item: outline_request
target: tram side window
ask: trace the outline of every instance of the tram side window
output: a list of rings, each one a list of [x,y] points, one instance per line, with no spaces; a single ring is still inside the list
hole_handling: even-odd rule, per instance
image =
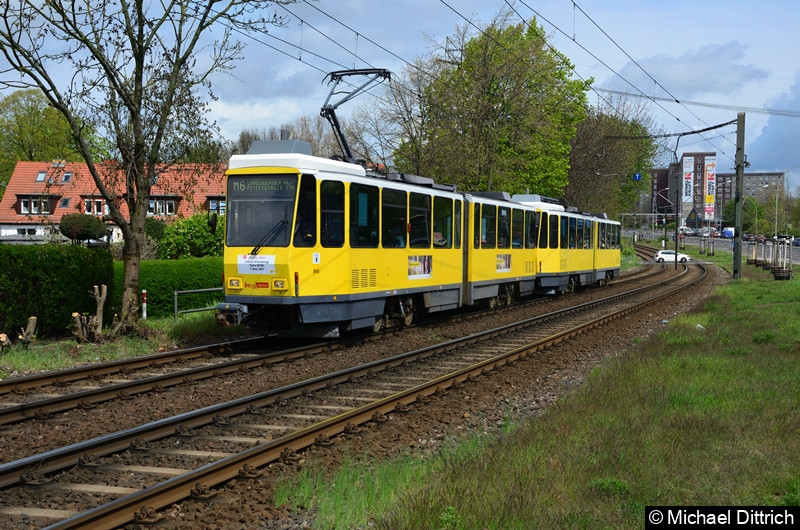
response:
[[[310,175],[302,175],[301,180],[300,189],[293,235],[293,243],[295,247],[306,247],[315,246],[317,237],[316,218],[316,180],[314,176]]]
[[[615,227],[614,248],[618,248],[617,249],[621,248],[620,237],[621,226],[619,225],[615,225]]]
[[[474,204],[473,215],[472,219],[473,219],[474,245],[475,250],[476,249],[480,248],[481,240],[482,236],[481,223],[480,204]]]
[[[453,244],[453,203],[452,199],[443,197],[434,197],[433,242],[435,248],[452,248]]]
[[[350,187],[350,245],[354,248],[376,248],[378,244],[378,212],[379,204],[377,187],[353,183]]]
[[[599,223],[598,230],[599,230],[598,235],[598,246],[601,250],[607,248],[605,239],[606,235],[606,223]]]
[[[525,211],[525,248],[537,248],[539,236],[538,232],[540,212]]]
[[[539,242],[541,248],[548,248],[548,233],[549,227],[548,214],[545,212],[541,212],[541,221],[540,225],[541,229],[541,239]]]
[[[481,248],[496,248],[497,242],[497,230],[496,226],[497,218],[497,208],[493,205],[483,204],[481,211]]]
[[[504,207],[500,207],[498,210],[498,233],[497,238],[498,248],[510,248],[510,237],[511,212],[510,208]]]
[[[594,223],[590,220],[584,220],[584,230],[583,249],[592,249],[592,237],[593,227]]]
[[[410,248],[430,248],[431,244],[431,196],[417,193],[411,193],[410,198]]]
[[[384,188],[382,191],[382,224],[381,234],[382,238],[382,246],[385,248],[406,248],[408,226],[406,217],[407,209],[407,195],[405,191]]]
[[[341,248],[344,244],[344,208],[345,202],[344,183],[335,181],[323,181],[320,186],[321,239],[321,243],[323,247],[332,248]]]
[[[549,215],[549,248],[554,249],[558,248],[559,218],[559,216],[555,215]]]
[[[524,240],[524,211],[515,208],[512,212],[511,236],[512,248],[522,248]]]
[[[571,245],[572,239],[569,232],[569,224],[570,218],[562,215],[560,225],[560,248],[565,249],[569,248],[574,245]]]
[[[455,204],[455,210],[454,237],[454,248],[461,248],[462,228],[462,201],[456,199]]]
[[[569,228],[570,238],[569,247],[572,249],[576,249],[581,248],[582,242],[582,223],[580,226],[578,223],[579,219],[573,218],[571,217],[569,220]]]

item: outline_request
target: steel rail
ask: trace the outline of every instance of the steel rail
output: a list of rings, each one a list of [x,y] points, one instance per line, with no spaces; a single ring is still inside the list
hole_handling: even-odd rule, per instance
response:
[[[459,344],[473,343],[506,333],[510,330],[557,318],[583,309],[654,288],[644,287],[608,298],[587,302],[565,309],[555,311],[444,343],[364,364],[257,394],[173,416],[130,429],[120,431],[0,465],[0,487],[6,487],[20,482],[22,475],[32,469],[38,475],[52,473],[78,463],[81,457],[86,454],[102,456],[125,449],[136,439],[151,441],[173,434],[178,429],[194,428],[212,423],[217,416],[230,416],[246,412],[249,407],[262,407],[279,399],[295,397],[305,391],[311,391],[344,381],[351,377],[365,374],[380,367],[394,367],[409,359],[430,356]],[[658,298],[670,296],[674,289],[660,293]],[[675,279],[671,278],[653,285],[660,286]]]
[[[525,357],[529,354],[625,315],[695,284],[706,275],[701,276],[689,284],[591,320],[532,343],[512,349],[494,357],[396,393],[355,409],[303,428],[274,440],[212,463],[67,519],[48,527],[52,529],[90,528],[113,528],[134,520],[141,514],[141,508],[146,506],[150,512],[187,498],[199,484],[203,490],[237,477],[252,476],[248,470],[266,465],[280,459],[289,452],[295,452],[338,435],[350,428],[385,415],[447,389],[452,385],[462,383],[496,368]],[[439,345],[399,355],[385,361],[368,362],[369,370],[398,365],[411,356],[432,355],[434,351],[449,350],[460,344],[474,342],[497,334],[497,330],[491,330]],[[519,325],[508,325],[498,329],[508,329]],[[527,326],[539,318],[526,320]],[[597,301],[583,305],[597,305]],[[316,380],[326,380],[327,376]]]
[[[240,371],[303,357],[317,352],[326,346],[320,346],[300,347],[248,357],[201,367],[133,380],[108,386],[97,388],[0,408],[0,426],[33,418],[40,418],[75,408],[90,408],[97,404],[114,399],[126,399],[134,395],[146,392],[158,392],[170,387],[218,376],[227,375]]]
[[[151,354],[62,370],[46,372],[10,378],[0,381],[0,395],[11,393],[57,383],[67,383],[86,379],[91,376],[100,376],[116,374],[124,371],[169,364],[178,360],[189,360],[209,355],[231,355],[264,340],[263,336],[228,342]]]

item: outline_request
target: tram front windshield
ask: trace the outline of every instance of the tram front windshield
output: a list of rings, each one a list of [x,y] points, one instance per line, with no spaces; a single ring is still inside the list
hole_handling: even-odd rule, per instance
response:
[[[298,175],[287,175],[233,175],[228,178],[226,224],[226,240],[228,246],[263,247],[287,247],[291,239],[291,227],[298,179]]]

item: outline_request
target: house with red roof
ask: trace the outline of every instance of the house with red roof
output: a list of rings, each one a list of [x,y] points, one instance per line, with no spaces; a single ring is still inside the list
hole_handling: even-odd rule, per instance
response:
[[[19,161],[16,166],[0,203],[0,242],[30,244],[65,240],[58,229],[61,218],[67,214],[81,213],[101,217],[108,213],[108,206],[99,191],[85,163],[69,162],[35,162]],[[224,165],[186,164],[179,166],[172,166],[159,171],[151,192],[147,216],[155,217],[169,223],[179,218],[187,217],[199,212],[215,212],[223,216],[225,212]],[[125,186],[124,175],[110,163],[99,168],[107,170],[109,189],[116,189],[118,197],[123,197]],[[111,241],[122,241],[121,231],[110,221]],[[124,216],[128,217],[127,203],[120,199],[120,207]]]

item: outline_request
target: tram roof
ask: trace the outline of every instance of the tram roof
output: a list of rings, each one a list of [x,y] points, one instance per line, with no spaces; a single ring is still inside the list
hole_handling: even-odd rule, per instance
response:
[[[302,172],[325,172],[355,176],[366,176],[366,170],[361,166],[341,161],[313,156],[301,153],[267,153],[261,154],[254,154],[234,155],[230,158],[229,169],[239,169],[251,167],[280,167],[295,168]]]

